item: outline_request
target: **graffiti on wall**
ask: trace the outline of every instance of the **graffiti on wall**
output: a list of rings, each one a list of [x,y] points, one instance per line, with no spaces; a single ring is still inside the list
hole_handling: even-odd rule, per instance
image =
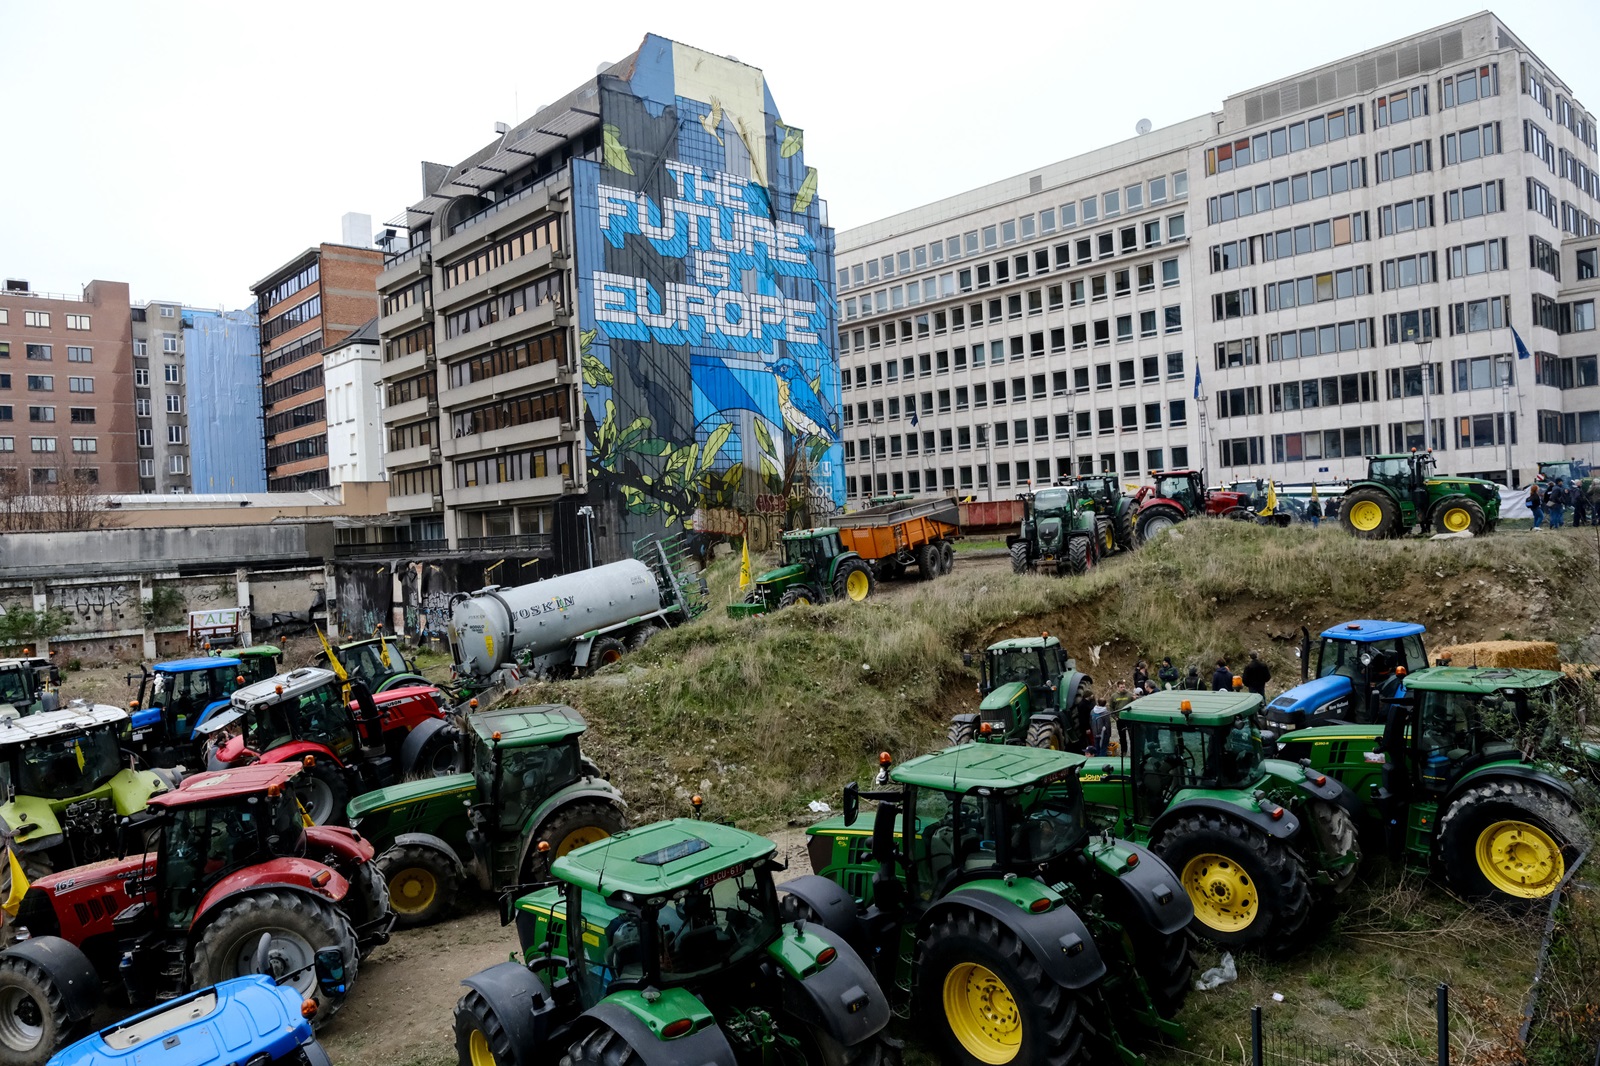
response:
[[[602,78],[603,158],[573,163],[575,236],[580,267],[577,296],[589,477],[595,490],[620,494],[623,512],[666,526],[691,522],[696,508],[752,510],[760,495],[816,497],[831,508],[843,499],[832,230],[824,224],[815,171],[803,162],[804,131],[782,123],[759,70],[651,36],[634,59],[628,80]]]
[[[120,584],[69,586],[55,589],[56,606],[74,615],[81,621],[98,620],[104,618],[109,611],[118,616],[128,603],[129,591],[127,586]]]

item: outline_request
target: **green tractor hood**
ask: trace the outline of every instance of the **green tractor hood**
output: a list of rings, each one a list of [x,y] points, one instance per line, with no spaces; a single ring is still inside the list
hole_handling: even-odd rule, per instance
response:
[[[1053,552],[1063,548],[1064,521],[1062,517],[1057,515],[1040,516],[1036,523],[1036,531],[1037,539],[1041,549],[1046,552]]]
[[[472,800],[476,794],[476,780],[472,774],[465,773],[403,782],[361,794],[350,801],[347,810],[351,822],[376,816],[385,811],[406,805],[422,802],[448,802],[459,804],[463,799]]]

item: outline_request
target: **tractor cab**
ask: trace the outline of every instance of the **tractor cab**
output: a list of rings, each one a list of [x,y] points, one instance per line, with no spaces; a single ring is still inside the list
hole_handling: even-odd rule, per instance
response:
[[[1571,486],[1575,486],[1583,480],[1593,477],[1593,469],[1589,463],[1577,458],[1566,460],[1538,463],[1538,472],[1541,479],[1552,482],[1559,479]]]
[[[1121,726],[1131,736],[1131,752],[1123,766],[1132,785],[1134,818],[1142,823],[1156,819],[1186,789],[1249,792],[1262,777],[1265,753],[1262,737],[1254,721],[1261,698],[1249,692],[1217,693],[1162,691],[1138,699],[1121,712]],[[1101,760],[1090,759],[1091,767]]]
[[[131,739],[136,749],[145,750],[158,746],[185,748],[196,735],[196,728],[207,715],[226,705],[231,694],[246,681],[242,660],[237,658],[201,657],[156,664],[140,678],[139,696],[130,703]]]
[[[550,797],[586,774],[578,742],[587,724],[574,708],[557,704],[504,708],[471,715],[472,766],[480,802],[471,809],[470,817],[477,831],[473,842],[483,867],[495,872],[494,884],[514,884],[523,858],[521,851],[529,817]],[[591,839],[550,841],[552,847],[562,854]]]
[[[1110,474],[1080,475],[1074,479],[1075,486],[1086,501],[1104,513],[1109,513],[1115,510],[1116,504],[1122,494],[1118,476]]]
[[[1367,479],[1387,486],[1399,493],[1409,493],[1423,488],[1437,461],[1431,453],[1414,452],[1405,454],[1368,457],[1368,472]]]
[[[1334,676],[1344,677],[1357,685],[1373,686],[1393,675],[1398,666],[1411,673],[1428,667],[1423,640],[1424,627],[1418,624],[1384,622],[1367,620],[1347,623],[1324,631],[1317,654],[1316,675],[1319,679]]]
[[[408,659],[400,642],[395,636],[380,636],[341,644],[336,650],[337,659],[352,681],[360,681],[372,695],[398,686],[427,684],[427,680],[419,674],[413,662]],[[320,665],[328,665],[328,652],[319,653],[317,661]]]
[[[1073,487],[1058,486],[1038,490],[1032,497],[1031,506],[1036,517],[1040,518],[1065,516],[1070,514],[1076,509],[1078,502],[1078,495]]]
[[[36,797],[50,801],[64,801],[87,795],[104,787],[124,769],[118,736],[128,717],[116,708],[98,706],[91,708],[72,708],[30,716],[0,726],[0,774],[5,794],[17,797]]]
[[[826,582],[831,562],[844,552],[837,529],[829,527],[785,533],[782,539],[784,565],[802,567],[810,580]]]
[[[243,738],[243,747],[257,753],[264,753],[296,741],[308,741],[323,746],[341,758],[354,754],[360,735],[356,719],[344,697],[344,686],[332,672],[318,668],[302,668],[240,689],[234,693],[228,710],[239,716],[231,725],[239,730]]]
[[[1046,635],[1002,640],[988,647],[981,658],[978,690],[982,697],[977,712],[955,715],[948,735],[951,746],[979,740],[1064,748],[1068,737],[1076,736],[1079,724],[1070,718],[1081,697],[1087,693],[1093,680],[1077,670],[1075,661],[1067,655],[1058,638]],[[974,656],[963,652],[964,664],[972,666]]]
[[[1428,667],[1424,638],[1425,628],[1421,624],[1359,618],[1324,630],[1314,652],[1306,641],[1296,653],[1302,660],[1302,682],[1275,697],[1267,707],[1265,736],[1269,744],[1296,728],[1335,722],[1375,722],[1381,718],[1380,700],[1404,696],[1405,676]]]
[[[1399,729],[1404,721],[1409,743],[1390,737],[1385,748],[1402,749],[1395,760],[1405,766],[1405,776],[1411,789],[1424,794],[1447,792],[1463,774],[1489,760],[1520,759],[1519,739],[1529,730],[1553,729],[1555,693],[1564,676],[1558,672],[1508,668],[1435,667],[1420,671],[1407,679],[1407,701],[1394,703],[1390,731]]]
[[[1172,500],[1182,505],[1186,512],[1191,515],[1199,513],[1203,507],[1205,495],[1201,474],[1193,469],[1172,471],[1152,471],[1155,481],[1155,496]]]
[[[284,651],[277,645],[265,644],[251,646],[234,650],[233,657],[239,659],[242,665],[240,673],[245,677],[243,684],[250,684],[267,679],[279,673]]]
[[[59,671],[48,659],[41,657],[0,658],[0,719],[25,716],[30,714],[58,709],[59,703],[56,687],[59,683]]]

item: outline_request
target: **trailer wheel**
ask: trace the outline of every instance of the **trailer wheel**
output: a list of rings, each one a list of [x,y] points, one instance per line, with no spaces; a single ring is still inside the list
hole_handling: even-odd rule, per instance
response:
[[[70,1035],[71,1023],[59,985],[52,975],[34,961],[8,954],[0,957],[0,1060],[11,1066],[43,1066]]]
[[[953,570],[955,559],[955,551],[952,543],[946,541],[941,544],[941,573],[948,574]]]
[[[603,667],[619,661],[625,653],[625,647],[622,641],[615,637],[606,636],[596,639],[590,649],[588,671],[592,673]]]
[[[931,580],[939,576],[942,570],[942,559],[938,547],[930,543],[918,547],[915,552],[917,561],[919,580]]]

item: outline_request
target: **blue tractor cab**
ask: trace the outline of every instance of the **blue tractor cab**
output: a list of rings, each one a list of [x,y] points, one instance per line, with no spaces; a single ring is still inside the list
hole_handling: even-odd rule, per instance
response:
[[[170,767],[186,761],[195,749],[199,723],[215,709],[227,707],[231,694],[244,680],[244,665],[238,657],[201,657],[158,663],[142,674],[138,698],[129,702],[130,726],[129,747],[142,755],[150,766]]]
[[[1378,722],[1378,700],[1404,697],[1404,674],[1428,667],[1422,624],[1358,618],[1323,630],[1314,657],[1307,631],[1297,653],[1301,661],[1301,683],[1277,696],[1267,705],[1263,737],[1269,744],[1288,731],[1313,725]]]

